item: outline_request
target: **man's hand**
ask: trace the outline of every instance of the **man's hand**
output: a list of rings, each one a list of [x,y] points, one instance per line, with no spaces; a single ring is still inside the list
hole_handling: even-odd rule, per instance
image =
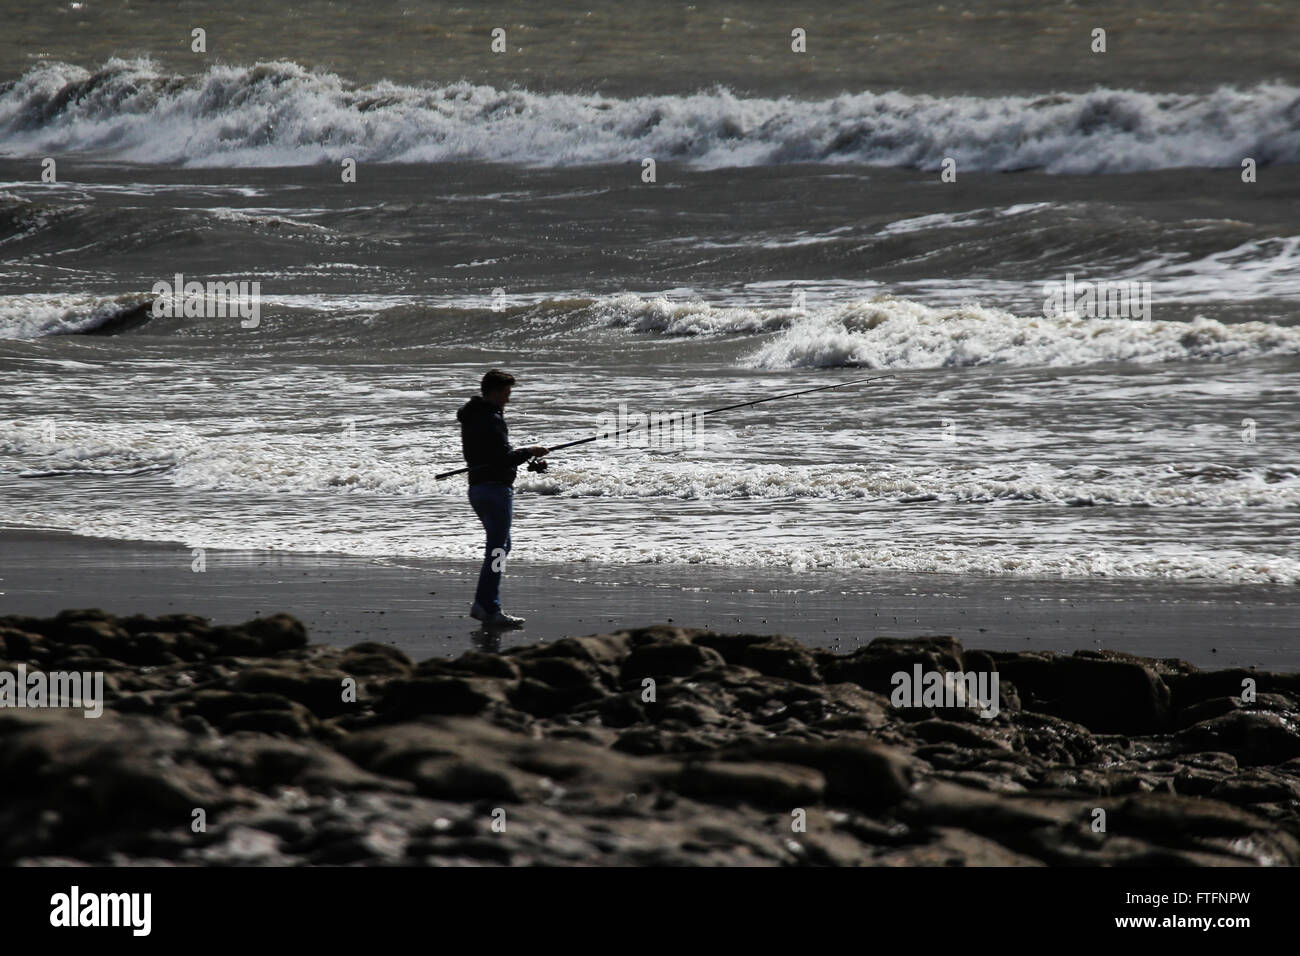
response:
[[[531,457],[538,457],[536,458],[544,457],[548,452],[550,450],[543,446],[538,445],[536,446],[532,446],[527,449]]]

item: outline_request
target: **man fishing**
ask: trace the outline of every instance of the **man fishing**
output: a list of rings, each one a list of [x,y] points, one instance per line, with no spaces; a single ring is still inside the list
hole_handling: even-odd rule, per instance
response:
[[[516,380],[512,374],[494,369],[483,375],[480,387],[482,394],[472,397],[456,414],[461,426],[462,451],[467,465],[469,502],[483,525],[486,537],[483,563],[479,574],[471,616],[490,627],[520,627],[525,620],[501,609],[500,589],[506,557],[511,549],[511,527],[513,515],[513,487],[518,465],[529,459],[546,456],[548,449],[542,446],[511,448],[503,412]]]
[[[541,458],[550,452],[575,447],[623,434],[643,425],[642,421],[626,428],[604,431],[591,436],[548,447],[538,446],[516,449],[510,446],[503,411],[516,380],[508,373],[493,369],[482,378],[482,397],[475,396],[460,409],[457,416],[462,425],[462,446],[467,467],[443,472],[434,477],[439,480],[468,472],[470,502],[483,524],[486,532],[485,554],[471,615],[491,627],[517,627],[524,623],[523,619],[506,613],[500,608],[499,591],[505,557],[510,551],[510,528],[513,510],[513,485],[518,465],[532,457]],[[835,383],[728,405],[695,414],[698,418],[799,396],[863,384],[894,377],[883,375],[854,381]],[[528,465],[530,470],[544,471],[547,463],[543,461]]]

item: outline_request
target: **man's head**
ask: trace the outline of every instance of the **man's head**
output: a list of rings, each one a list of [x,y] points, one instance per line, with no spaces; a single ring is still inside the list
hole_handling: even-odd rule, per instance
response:
[[[483,376],[480,387],[484,398],[489,402],[502,408],[509,402],[512,388],[515,383],[515,377],[509,373],[494,368]]]

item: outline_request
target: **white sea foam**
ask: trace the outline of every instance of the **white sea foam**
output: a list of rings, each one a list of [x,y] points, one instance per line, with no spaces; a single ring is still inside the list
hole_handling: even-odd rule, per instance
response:
[[[1105,89],[1040,97],[936,97],[893,92],[860,92],[812,102],[783,98],[742,98],[722,89],[683,96],[652,96],[618,99],[587,94],[537,93],[461,83],[424,89],[385,82],[359,88],[336,75],[285,62],[213,67],[195,78],[167,74],[147,60],[111,60],[97,72],[52,61],[35,66],[0,96],[0,127],[3,155],[26,156],[83,151],[135,162],[219,166],[296,165],[342,160],[410,162],[476,159],[544,166],[628,162],[654,155],[711,167],[830,161],[936,169],[949,156],[965,171],[1036,168],[1063,173],[1113,173],[1188,166],[1235,167],[1245,155],[1263,164],[1300,162],[1299,88],[1279,82],[1193,94],[1165,94]]]
[[[1300,236],[1281,236],[1253,240],[1194,259],[1166,256],[1122,270],[1124,280],[1151,281],[1153,297],[1163,302],[1216,300],[1225,301],[1254,299],[1273,296],[1292,300],[1300,286]]]
[[[23,294],[0,296],[0,339],[27,339],[50,335],[69,334],[93,330],[110,318],[145,301],[146,297],[141,295],[101,296],[86,294]]]
[[[1003,364],[1022,366],[1079,366],[1101,362],[1147,363],[1300,354],[1300,330],[1261,322],[1227,324],[1200,315],[1188,322],[1029,316],[1018,316],[1000,309],[971,305],[950,309],[934,308],[912,301],[887,298],[819,312],[791,325],[780,337],[759,349],[751,359],[756,366],[771,368],[857,366],[886,369],[912,369]]]
[[[1199,315],[1190,322],[1062,316],[1021,316],[999,308],[971,304],[950,309],[888,295],[806,310],[726,306],[627,294],[603,300],[591,309],[595,319],[605,326],[683,336],[746,333],[776,333],[750,356],[750,364],[762,368],[836,367],[857,366],[884,369],[918,369],[1005,364],[1019,366],[1079,366],[1102,362],[1152,363],[1300,354],[1300,328],[1255,321],[1229,324]]]
[[[963,436],[966,445],[946,445],[910,424],[827,432],[778,426],[765,434],[780,445],[781,461],[753,461],[744,425],[722,423],[719,441],[700,450],[663,454],[600,445],[560,459],[547,475],[519,473],[520,557],[612,563],[699,563],[727,567],[976,573],[1073,577],[1106,576],[1235,582],[1300,583],[1300,562],[1282,547],[1300,504],[1300,472],[1273,439],[1243,446],[1234,413],[1190,443],[1152,429],[1131,433],[1105,418],[1075,423],[1089,445],[1063,453],[1060,434],[1047,434],[1052,451],[1027,451],[1026,426],[992,421]],[[482,545],[459,479],[437,482],[432,474],[460,458],[453,429],[409,422],[410,387],[331,381],[330,390],[349,395],[343,406],[373,410],[350,435],[334,416],[302,418],[296,389],[323,387],[319,374],[262,379],[259,389],[282,397],[282,405],[250,405],[207,382],[206,414],[187,422],[157,413],[176,397],[145,382],[115,421],[66,413],[83,389],[43,370],[51,413],[0,421],[0,474],[7,489],[4,522],[127,539],[180,541],[190,545],[470,560]],[[1139,391],[1110,396],[1127,407],[1144,400]],[[1188,382],[1185,399],[1194,401],[1203,383]],[[1262,418],[1261,437],[1284,424]],[[102,504],[112,481],[113,508]]]
[[[782,542],[778,533],[740,547],[724,532],[669,541],[649,533],[652,527],[623,523],[616,534],[593,529],[579,536],[571,526],[550,526],[534,520],[527,531],[517,535],[511,561],[587,562],[608,565],[653,564],[834,572],[863,584],[875,573],[905,572],[1021,576],[1035,578],[1099,578],[1157,579],[1227,584],[1300,584],[1300,561],[1289,555],[1255,553],[1213,545],[1164,547],[1110,540],[1095,548],[988,542],[968,546],[931,538],[862,544],[812,542],[802,545]],[[126,508],[92,517],[34,508],[7,518],[7,525],[62,529],[87,536],[152,541],[180,541],[187,548],[193,547],[336,553],[391,558],[399,556],[437,560],[475,561],[481,555],[482,533],[458,511],[452,520],[411,522],[408,516],[393,515],[377,530],[373,519],[336,519],[328,527],[289,520],[251,523],[209,514],[195,518],[172,515],[149,515]]]
[[[666,296],[643,296],[628,293],[601,300],[591,307],[591,314],[599,324],[609,327],[628,329],[637,332],[652,332],[684,336],[765,332],[788,328],[802,313],[795,310],[714,305],[699,299],[675,301]]]
[[[1300,468],[1280,462],[1221,467],[1197,461],[1117,464],[1099,470],[1072,460],[1062,466],[1030,461],[1017,469],[996,456],[986,464],[895,463],[886,466],[849,463],[783,465],[736,461],[734,444],[725,433],[718,447],[667,454],[620,447],[567,460],[554,474],[538,475],[520,470],[518,488],[528,493],[572,499],[592,498],[661,499],[682,501],[809,500],[850,503],[930,501],[967,504],[1022,502],[1077,506],[1300,509]],[[35,474],[122,473],[145,469],[163,469],[176,488],[198,491],[460,498],[462,481],[434,481],[430,461],[455,461],[459,449],[378,433],[367,440],[344,440],[335,429],[268,431],[264,422],[223,422],[224,434],[205,436],[193,427],[154,422],[108,424],[76,420],[31,418],[0,422],[0,472]],[[1150,440],[1158,447],[1165,439],[1154,434]],[[814,450],[823,439],[811,437]]]
[[[202,439],[192,428],[164,423],[94,422],[52,415],[0,421],[0,473],[28,477],[91,475],[120,475],[166,470],[203,445]]]
[[[979,209],[961,213],[940,213],[902,219],[888,224],[880,231],[880,235],[896,235],[942,229],[970,228],[996,220],[1018,216],[1051,208],[1052,203],[1041,202],[1012,205],[1001,209]]]

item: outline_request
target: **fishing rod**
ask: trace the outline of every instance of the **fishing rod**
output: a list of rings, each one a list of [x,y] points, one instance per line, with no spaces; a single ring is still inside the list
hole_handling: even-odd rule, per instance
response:
[[[693,414],[701,418],[709,415],[826,390],[848,387],[894,377],[891,375],[881,375],[849,382],[838,383],[781,394],[747,402],[737,403]],[[606,432],[554,446],[548,448],[547,454],[560,450],[585,444],[605,438],[615,437],[646,425],[646,421],[638,421],[625,428],[610,432]],[[439,480],[493,465],[478,465],[445,472],[435,475],[435,480]],[[545,462],[536,463],[529,462],[529,470],[543,471]],[[533,468],[535,463],[543,467]]]

